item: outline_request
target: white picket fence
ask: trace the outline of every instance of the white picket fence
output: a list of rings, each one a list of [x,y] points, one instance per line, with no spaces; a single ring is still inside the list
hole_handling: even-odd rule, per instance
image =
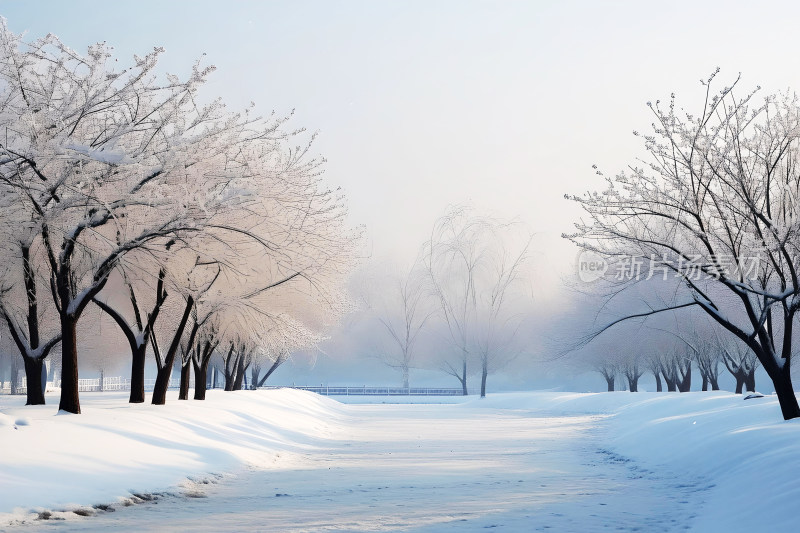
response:
[[[86,379],[82,378],[78,380],[78,388],[79,392],[118,391],[126,391],[130,390],[130,379],[118,376],[114,377],[104,377],[102,387],[100,385],[100,378],[90,378]],[[0,382],[0,394],[11,394],[11,384],[9,380],[5,382]],[[25,377],[21,377],[20,382],[17,388],[17,394],[26,394],[27,382]],[[156,379],[144,379],[145,390],[151,392],[154,388]],[[180,388],[179,378],[172,378],[169,384],[169,388],[174,389]],[[47,391],[60,387],[60,382],[47,381]],[[194,378],[190,379],[190,388],[194,388]]]
[[[343,387],[325,386],[297,386],[289,388],[304,390],[327,396],[459,396],[463,395],[463,389],[459,388],[435,388],[407,387],[363,386],[359,387],[341,386]],[[280,387],[264,387],[267,388],[282,388]]]
[[[292,386],[287,388],[291,388],[308,391],[327,396],[345,395],[350,396],[459,396],[463,393],[461,388],[416,388],[373,386],[350,387],[308,386]],[[100,378],[79,379],[78,386],[80,392],[116,391],[130,391],[130,379],[118,376],[116,377],[104,377],[102,389],[100,385]],[[145,390],[151,393],[154,388],[156,379],[145,379]],[[0,394],[10,394],[10,382],[0,383]],[[175,377],[170,380],[169,388],[174,389],[180,388],[179,377]],[[24,376],[17,390],[17,394],[24,394],[26,390],[26,382]],[[58,387],[61,383],[47,382],[47,389],[51,390]],[[190,390],[194,388],[194,379],[192,378],[189,386]],[[262,387],[268,389],[285,388],[279,386]]]

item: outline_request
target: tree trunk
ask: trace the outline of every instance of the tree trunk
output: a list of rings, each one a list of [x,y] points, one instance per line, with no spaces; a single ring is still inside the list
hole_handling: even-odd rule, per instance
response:
[[[27,384],[26,395],[26,405],[45,405],[44,388],[42,384],[43,361],[40,359],[34,359],[23,355],[23,360]]]
[[[48,372],[47,367],[45,359],[41,360],[41,378],[40,380],[41,384],[41,388],[43,392],[46,390],[47,382],[47,378]]]
[[[751,370],[753,371],[748,372],[746,376],[744,381],[745,387],[748,392],[755,392],[756,387],[755,386],[755,369]]]
[[[40,345],[38,315],[38,302],[36,292],[36,286],[35,273],[30,261],[30,247],[26,245],[21,245],[21,252],[23,263],[24,282],[26,291],[28,307],[27,311],[28,341],[31,350],[36,350]],[[44,391],[47,378],[42,359],[36,360],[25,355],[26,351],[22,351],[27,385],[26,390],[26,405],[45,405]]]
[[[99,390],[100,392],[104,391],[104,369],[100,368],[99,385]]]
[[[145,368],[147,344],[146,342],[132,351],[130,387],[129,403],[143,403],[145,400]]]
[[[213,377],[212,384],[212,388],[215,389],[217,388],[218,374],[219,372],[217,366],[215,365],[212,370]]]
[[[615,378],[616,377],[612,376],[610,377],[606,377],[607,385],[607,392],[611,392],[615,390]]]
[[[195,377],[194,400],[205,400],[207,379],[208,361],[207,360],[198,366],[193,360],[192,362],[195,373]]]
[[[286,358],[279,356],[273,363],[269,370],[261,380],[256,384],[256,388],[261,387],[264,383],[281,364],[286,361]]]
[[[164,405],[166,393],[168,389],[176,353],[179,347],[182,336],[194,303],[193,297],[189,296],[187,299],[185,309],[177,330],[174,335],[172,343],[164,359],[162,367],[158,371],[152,399],[152,405]]]
[[[702,375],[702,391],[708,391],[708,387],[709,383],[708,377],[706,375]]]
[[[709,381],[711,385],[711,389],[712,391],[716,391],[720,390],[717,377],[709,376]]]
[[[188,392],[190,381],[191,363],[187,362],[188,363],[182,365],[181,370],[180,379],[180,383],[179,400],[188,400]]]
[[[11,366],[10,371],[10,391],[12,395],[16,395],[18,393],[19,375],[19,366],[17,358],[12,358]]]
[[[790,373],[787,367],[780,369],[771,376],[780,405],[784,420],[788,420],[800,417],[800,406],[798,405],[797,398],[794,392]]]
[[[745,377],[744,373],[740,369],[734,376],[736,380],[736,384],[735,393],[738,394],[742,394],[744,386],[745,381]]]
[[[689,392],[691,389],[692,369],[690,365],[680,381],[678,388],[679,392]]]
[[[77,335],[76,330],[77,320],[69,314],[62,314],[61,318],[62,348],[61,383],[61,396],[59,406],[59,410],[75,414],[80,414],[80,407],[78,386]],[[67,301],[66,297],[62,300]]]
[[[233,386],[231,390],[236,391],[242,390],[243,379],[245,373],[244,360],[244,356],[240,356],[237,362],[235,372],[235,376],[233,382]]]
[[[158,369],[151,402],[152,405],[164,405],[166,393],[169,387],[173,364],[165,364],[162,368]]]
[[[403,387],[407,389],[409,388],[409,370],[408,366],[404,366],[403,369]]]
[[[660,375],[660,373],[655,373],[654,375],[656,380],[657,392],[662,392],[663,390],[662,381]]]
[[[486,382],[488,374],[488,370],[486,365],[484,364],[482,368],[481,379],[481,390],[480,397],[485,399],[486,395]]]
[[[463,362],[462,371],[462,375],[460,379],[462,386],[462,392],[463,396],[467,396],[468,394],[467,383],[467,364],[465,359]]]
[[[638,392],[638,377],[634,377],[633,379],[629,378],[628,380],[629,390],[631,392]]]

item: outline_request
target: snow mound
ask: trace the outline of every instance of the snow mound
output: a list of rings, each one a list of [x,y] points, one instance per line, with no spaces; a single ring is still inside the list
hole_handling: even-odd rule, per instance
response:
[[[0,456],[0,524],[46,512],[83,512],[87,507],[124,502],[152,490],[181,487],[175,490],[200,495],[198,487],[187,481],[187,476],[203,477],[249,464],[263,469],[274,465],[279,455],[282,468],[291,467],[293,458],[313,450],[325,439],[337,437],[345,416],[342,405],[330,399],[303,391],[282,389],[275,390],[229,392],[209,391],[207,401],[179,401],[171,393],[167,405],[129,404],[125,393],[99,393],[82,395],[82,415],[58,415],[54,406],[4,407],[0,416],[3,452]],[[23,431],[13,431],[13,419],[17,426],[26,426]],[[50,403],[57,403],[57,398],[48,397]]]
[[[796,502],[800,500],[800,456],[797,452],[800,439],[800,418],[784,422],[776,395],[767,395],[758,400],[742,401],[742,395],[718,391],[681,393],[641,393],[619,392],[587,394],[571,393],[522,393],[500,394],[462,404],[464,408],[479,406],[490,408],[530,410],[538,416],[570,416],[592,414],[606,418],[607,443],[613,452],[645,469],[675,478],[676,491],[697,505],[698,510],[692,524],[692,532],[723,531],[727,532],[762,531],[767,523],[770,531],[797,531]],[[758,487],[758,490],[742,490],[742,487]]]

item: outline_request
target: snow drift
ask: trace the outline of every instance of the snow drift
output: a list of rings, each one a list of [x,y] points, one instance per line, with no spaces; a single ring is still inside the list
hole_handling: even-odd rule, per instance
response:
[[[339,445],[348,446],[364,407],[346,405],[308,392],[284,389],[230,393],[212,391],[207,402],[178,402],[171,398],[167,406],[129,405],[120,393],[86,394],[84,415],[55,415],[53,406],[22,407],[20,398],[0,397],[0,518],[4,522],[32,513],[118,502],[134,494],[182,486],[188,476],[206,476],[232,471],[244,464],[260,469],[297,470],[304,456]],[[436,406],[457,416],[466,410],[480,416],[499,416],[512,410],[530,418],[596,416],[595,433],[585,442],[602,447],[649,475],[676,480],[680,499],[688,499],[693,515],[687,520],[693,531],[751,531],[756,530],[791,531],[796,529],[795,503],[800,497],[800,444],[800,421],[783,422],[775,395],[749,400],[730,393],[568,393],[499,393],[486,399],[462,398],[461,404]],[[409,419],[424,423],[419,406],[385,406],[393,412],[401,409]],[[504,442],[513,435],[499,434],[491,449],[475,450],[476,454],[502,453]],[[367,455],[358,461],[371,461]]]

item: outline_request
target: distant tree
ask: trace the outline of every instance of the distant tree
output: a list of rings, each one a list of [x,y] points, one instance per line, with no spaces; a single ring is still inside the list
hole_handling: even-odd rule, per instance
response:
[[[645,371],[644,366],[640,364],[640,357],[632,357],[626,360],[620,365],[620,374],[625,377],[628,385],[628,390],[631,392],[638,392],[638,381]]]
[[[435,223],[430,239],[423,246],[422,261],[427,272],[431,288],[453,345],[453,357],[443,359],[443,370],[459,380],[464,395],[468,394],[467,382],[470,362],[477,359],[481,373],[481,395],[485,396],[487,375],[512,359],[516,351],[512,345],[520,324],[519,318],[513,311],[510,296],[518,282],[523,281],[522,270],[528,256],[531,235],[517,235],[523,225],[516,223],[503,223],[488,217],[476,216],[469,208],[457,207],[451,209]]]
[[[735,380],[735,394],[741,394],[745,389],[749,392],[755,391],[755,373],[759,365],[759,361],[755,354],[745,345],[739,342],[734,342],[726,340],[720,337],[715,337],[713,340],[715,346],[725,367]]]
[[[611,392],[615,391],[615,380],[619,372],[619,367],[617,362],[609,359],[602,359],[594,363],[594,370],[602,375],[607,384],[607,391]]]
[[[520,316],[511,309],[512,298],[519,295],[519,286],[522,281],[522,270],[528,258],[528,252],[531,240],[529,236],[513,251],[510,243],[504,242],[503,233],[509,227],[497,226],[494,232],[494,245],[487,250],[486,255],[488,266],[484,282],[485,288],[479,296],[476,346],[481,370],[481,397],[486,397],[486,384],[489,373],[498,370],[511,361],[518,353],[514,345],[521,323]]]
[[[661,377],[662,365],[659,354],[654,354],[647,357],[644,363],[648,371],[653,375],[656,382],[656,392],[663,392],[663,388],[662,381]]]
[[[269,354],[266,358],[259,358],[251,365],[251,388],[256,389],[264,385],[268,378],[284,363],[289,360],[290,353],[286,348],[273,354]],[[261,375],[265,362],[268,366],[263,376]]]
[[[707,391],[710,385],[712,391],[720,390],[719,382],[719,378],[721,355],[710,343],[703,342],[700,349],[695,355],[695,360],[702,379],[702,391]]]
[[[381,351],[381,359],[386,365],[400,372],[404,389],[409,387],[410,370],[414,367],[415,347],[420,333],[434,314],[426,302],[427,290],[421,273],[413,268],[403,276],[388,282],[390,289],[383,291],[384,301],[374,304],[372,310],[390,338],[393,348]]]
[[[477,302],[476,279],[482,260],[483,234],[488,230],[487,221],[475,218],[464,208],[451,210],[435,223],[430,239],[425,244],[423,250],[423,261],[429,277],[433,294],[438,302],[441,315],[446,325],[455,349],[455,356],[442,361],[443,370],[457,379],[461,385],[463,395],[468,395],[467,381],[469,364],[471,357],[472,340],[470,336],[475,319]]]

